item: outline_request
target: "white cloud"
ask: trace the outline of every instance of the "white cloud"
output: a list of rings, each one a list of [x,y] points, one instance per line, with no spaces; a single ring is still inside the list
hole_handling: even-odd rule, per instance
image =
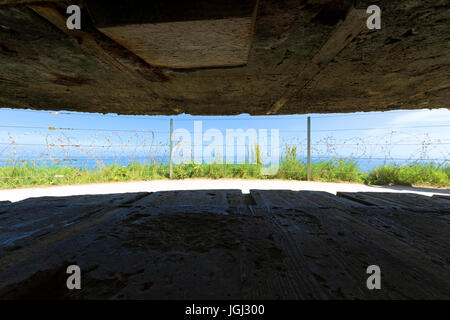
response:
[[[445,124],[445,122],[450,125],[450,109],[441,109],[425,110],[421,110],[410,112],[404,114],[396,115],[391,121],[391,125],[426,125],[432,123],[438,123]]]

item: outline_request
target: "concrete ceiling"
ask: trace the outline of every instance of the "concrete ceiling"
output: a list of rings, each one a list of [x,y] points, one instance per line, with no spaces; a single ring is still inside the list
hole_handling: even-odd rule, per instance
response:
[[[246,113],[257,115],[270,114],[325,113],[424,108],[448,108],[450,103],[450,5],[447,0],[383,0],[375,1],[325,0],[232,0],[210,1],[202,0],[106,1],[102,0],[64,1],[0,0],[0,107],[130,114],[179,114],[224,115]],[[82,9],[82,30],[68,30],[66,26],[66,7],[77,3]],[[382,10],[382,29],[369,31],[366,26],[368,4],[378,4]]]

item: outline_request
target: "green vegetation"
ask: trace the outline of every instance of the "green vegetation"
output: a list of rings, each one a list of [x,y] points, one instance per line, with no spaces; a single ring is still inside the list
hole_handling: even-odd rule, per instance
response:
[[[445,187],[450,185],[450,166],[440,166],[433,164],[412,164],[403,166],[395,165],[385,165],[381,167],[373,169],[365,178],[365,182],[369,184],[382,185],[410,185],[433,186],[438,186]]]
[[[337,159],[332,161],[312,162],[311,166],[311,174],[312,180],[328,182],[355,182],[364,183],[364,175],[355,162],[351,160],[345,161],[341,159]],[[281,160],[281,165],[275,178],[293,180],[307,180],[307,166],[298,160],[296,147],[286,147],[285,155]]]
[[[73,167],[51,166],[40,166],[29,164],[0,167],[0,189],[8,189],[22,187],[81,184],[96,183],[152,180],[169,178],[169,166],[165,164],[143,164],[133,163],[127,166],[112,165],[90,170]],[[312,163],[311,170],[312,179],[316,181],[331,182],[353,182],[380,185],[408,185],[446,187],[450,186],[450,166],[439,166],[432,164],[413,164],[404,166],[392,165],[387,165],[375,168],[368,174],[362,172],[354,161],[337,160]],[[261,165],[259,160],[256,165],[244,164],[194,164],[196,163],[174,165],[173,172],[173,179],[202,178],[218,179],[222,178],[306,180],[306,165],[296,159],[296,149],[289,149],[283,157],[277,174],[272,176],[265,176],[260,173]]]

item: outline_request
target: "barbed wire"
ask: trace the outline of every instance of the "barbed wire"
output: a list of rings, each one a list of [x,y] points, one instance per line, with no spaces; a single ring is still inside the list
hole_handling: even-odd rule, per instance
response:
[[[83,147],[96,148],[102,148],[125,147],[123,148],[131,147],[135,147],[137,146],[122,144],[100,145],[74,144],[59,144],[31,143],[20,143],[0,142],[0,145],[19,146],[41,146],[62,148],[67,147],[79,148]],[[389,145],[396,146],[420,146],[424,143],[392,143]],[[363,143],[347,143],[335,143],[332,145],[339,146],[359,146]],[[138,145],[142,148],[149,147],[156,147],[167,148],[171,144],[167,143],[163,145]],[[387,144],[377,143],[364,143],[364,145],[369,146],[384,146]],[[311,143],[311,146],[324,146],[329,145],[326,143]],[[192,147],[202,146],[203,147],[208,147],[208,144],[188,144]],[[248,146],[248,144],[233,144],[229,146],[244,147]],[[450,145],[450,143],[444,143],[437,142],[432,145]],[[213,144],[216,146],[228,146],[225,144]],[[291,144],[291,146],[303,146],[303,144]]]
[[[154,132],[154,130],[129,130],[117,129],[95,128],[61,128],[49,126],[50,127],[36,126],[26,126],[6,125],[0,124],[0,128],[7,128],[30,129],[57,130],[76,131],[95,131],[120,132],[124,132],[145,133]],[[341,131],[353,131],[376,130],[381,130],[404,129],[431,128],[450,127],[450,125],[430,125],[426,126],[408,126],[386,127],[376,127],[354,128],[326,129],[312,130],[310,132],[318,132]],[[276,129],[280,132],[307,132],[307,130],[282,130]],[[157,133],[170,133],[170,131],[162,131],[158,130]]]
[[[9,132],[4,142],[0,134],[0,161],[3,166],[29,164],[38,166],[49,163],[65,166],[69,164],[78,167],[84,164],[89,168],[101,168],[111,164],[130,165],[134,162],[153,164],[167,164],[170,152],[169,131],[155,129],[145,130],[94,128],[76,128],[49,126],[32,126],[0,124],[0,128],[13,129],[42,130],[46,132],[35,131],[18,134]],[[437,138],[427,133],[411,132],[403,131],[409,129],[448,128],[450,125],[445,124],[437,125],[380,127],[342,128],[311,129],[312,133],[330,133],[330,135],[314,135],[311,144],[312,160],[334,161],[332,159],[357,161],[381,161],[385,163],[400,162],[415,163],[423,161],[437,162],[441,165],[449,163],[450,153],[446,146],[450,145],[449,139]],[[295,148],[299,159],[305,160],[307,146],[306,135],[307,130],[301,129],[295,130],[281,129],[275,134],[282,140],[279,144],[279,155],[282,157],[287,148]],[[198,144],[195,140],[188,143],[181,141],[174,141],[174,151],[178,152],[187,146],[193,148],[208,148],[213,144],[215,148],[246,148],[245,160],[252,158],[255,146],[250,145],[252,139],[245,137],[250,142],[228,144],[215,142]],[[339,137],[336,133],[343,132],[372,131],[378,132],[363,135]],[[84,131],[91,133],[87,136],[71,136],[70,131]],[[221,118],[216,120],[239,120],[256,121],[263,118],[254,117],[246,119],[241,118],[225,119]],[[405,157],[396,151],[407,148],[410,157]],[[193,118],[191,119],[175,119],[175,121],[195,121],[203,119]],[[145,119],[149,121],[155,120],[168,122],[169,118]],[[27,142],[29,134],[35,140],[42,140],[37,142]],[[292,120],[292,118],[272,117],[266,118],[275,119]],[[294,133],[294,137],[286,137],[282,133]],[[266,137],[274,137],[269,129]],[[329,117],[352,116],[350,115],[334,115]],[[216,156],[208,155],[211,162]],[[209,117],[202,120],[214,120]],[[9,176],[1,179],[13,179]],[[265,148],[270,149],[271,143]],[[191,135],[193,130],[188,130]]]
[[[330,159],[331,162],[333,158],[339,160],[353,160],[357,159],[364,160],[378,160],[401,161],[412,161],[410,160],[419,161],[450,161],[450,159],[436,158],[397,158],[375,157],[359,157],[357,158],[345,156],[315,156],[310,159]],[[119,158],[107,158],[85,159],[70,158],[60,159],[49,158],[45,159],[37,159],[15,160],[10,160],[0,159],[1,162],[44,162],[42,161],[55,162],[86,161],[96,161],[100,160],[107,161],[114,161],[122,160]],[[130,159],[145,159],[148,157],[143,156],[141,157],[130,157]],[[298,158],[305,160],[306,157],[302,158]]]

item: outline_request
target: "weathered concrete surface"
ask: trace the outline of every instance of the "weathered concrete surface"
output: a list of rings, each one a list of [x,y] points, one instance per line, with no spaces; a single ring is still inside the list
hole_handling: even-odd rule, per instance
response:
[[[248,196],[236,190],[196,190],[152,193],[60,198],[36,198],[10,204],[3,214],[1,237],[8,237],[12,229],[26,236],[30,230],[23,229],[23,221],[33,221],[37,230],[43,225],[55,225],[51,232],[7,250],[4,242],[0,242],[0,299],[30,298],[36,299],[318,299],[450,299],[450,208],[438,205],[445,200],[428,197],[420,198],[420,207],[415,207],[408,195],[384,193],[342,198],[322,192],[251,190]],[[69,291],[66,287],[66,267],[73,263],[82,268],[82,290]],[[382,290],[367,290],[367,267],[374,264],[380,266],[382,274]],[[380,204],[365,205],[360,198],[380,199]],[[103,210],[95,215],[91,215],[95,202]],[[57,215],[54,204],[64,204]],[[387,206],[382,200],[395,201],[395,205]]]
[[[30,198],[15,204],[14,206],[0,207],[2,211],[0,215],[0,257],[10,251],[14,251],[29,245],[46,235],[50,235],[58,232],[72,225],[79,223],[87,218],[93,218],[99,216],[112,209],[136,200],[147,195],[147,193],[138,193],[136,194],[127,194],[105,195],[101,199],[91,195],[60,198],[45,197],[39,198]]]
[[[52,1],[56,7],[48,8],[46,4],[34,4],[33,10],[24,5],[33,1],[0,1],[0,107],[66,110],[127,114],[173,114],[182,113],[211,115],[220,114],[277,114],[345,112],[422,108],[448,108],[450,99],[450,47],[449,30],[450,7],[447,0],[376,0],[382,9],[382,29],[374,31],[365,29],[366,17],[362,17],[354,30],[341,30],[341,26],[356,26],[352,23],[344,23],[353,1],[341,0],[260,0],[247,64],[239,67],[192,68],[182,70],[152,66],[129,50],[102,34],[89,19],[89,12],[83,7],[85,19],[81,31],[71,33],[64,28],[64,5],[62,1]],[[192,18],[208,21],[216,16],[206,11],[205,16]],[[152,15],[140,9],[139,23]],[[132,25],[133,21],[120,21],[116,22]],[[174,16],[170,21],[186,19]],[[347,31],[349,36],[341,39]]]
[[[337,195],[344,198],[359,202],[363,204],[371,206],[410,207],[412,206],[417,207],[421,207],[428,208],[426,207],[441,208],[448,208],[448,204],[447,201],[437,198],[433,197],[429,197],[411,193],[403,193],[399,194],[391,193],[362,192],[355,193],[345,192],[338,192]]]

